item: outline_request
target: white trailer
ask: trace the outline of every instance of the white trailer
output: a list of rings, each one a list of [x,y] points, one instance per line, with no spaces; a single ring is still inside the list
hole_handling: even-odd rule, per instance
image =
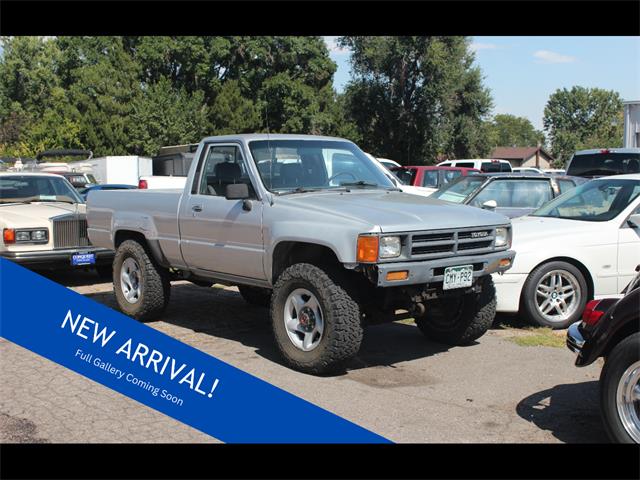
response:
[[[640,100],[635,101],[630,101],[624,102],[624,125],[623,148],[640,148]]]
[[[69,167],[74,171],[85,173],[92,173],[99,184],[117,184],[138,185],[139,177],[153,175],[152,159],[150,157],[132,156],[107,156],[69,163]]]

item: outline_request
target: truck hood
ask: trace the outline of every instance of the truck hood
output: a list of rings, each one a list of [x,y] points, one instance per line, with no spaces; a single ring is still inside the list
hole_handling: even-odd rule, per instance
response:
[[[7,228],[34,228],[48,225],[51,218],[71,213],[85,213],[86,209],[85,204],[72,204],[61,202],[50,202],[42,203],[35,202],[28,204],[6,204],[0,205],[0,220]]]
[[[502,215],[475,207],[446,202],[428,197],[409,194],[403,192],[379,190],[354,190],[348,192],[340,191],[332,192],[328,191],[304,193],[275,197],[274,202],[303,210],[306,216],[312,216],[314,212],[329,214],[336,218],[359,223],[366,223],[373,227],[379,227],[382,232],[396,232],[486,226],[508,224],[510,220]]]

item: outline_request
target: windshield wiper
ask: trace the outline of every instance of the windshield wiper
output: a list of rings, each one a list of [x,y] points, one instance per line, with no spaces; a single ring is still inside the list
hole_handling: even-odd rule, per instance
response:
[[[340,187],[360,186],[365,187],[377,187],[381,186],[376,183],[369,182],[362,180],[359,181],[353,182],[342,182],[340,183]]]
[[[278,195],[287,195],[297,193],[302,193],[315,192],[323,189],[319,188],[315,188],[299,187],[294,188],[296,189],[289,190],[282,192],[278,192]]]

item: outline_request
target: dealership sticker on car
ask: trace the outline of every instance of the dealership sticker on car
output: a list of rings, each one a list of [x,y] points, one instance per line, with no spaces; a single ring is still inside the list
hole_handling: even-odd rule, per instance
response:
[[[71,264],[75,266],[95,264],[95,253],[78,253],[72,255],[71,260]]]
[[[473,265],[465,265],[463,266],[454,266],[445,268],[444,272],[443,289],[444,290],[454,289],[468,287],[472,286],[473,276]]]

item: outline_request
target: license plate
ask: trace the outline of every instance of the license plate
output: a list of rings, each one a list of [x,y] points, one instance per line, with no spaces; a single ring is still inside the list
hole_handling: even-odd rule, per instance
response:
[[[469,287],[472,285],[473,277],[473,265],[466,265],[462,266],[447,267],[444,271],[443,290],[455,289],[460,288]]]
[[[71,263],[73,266],[88,265],[95,264],[95,253],[78,253],[72,255],[71,259]]]

